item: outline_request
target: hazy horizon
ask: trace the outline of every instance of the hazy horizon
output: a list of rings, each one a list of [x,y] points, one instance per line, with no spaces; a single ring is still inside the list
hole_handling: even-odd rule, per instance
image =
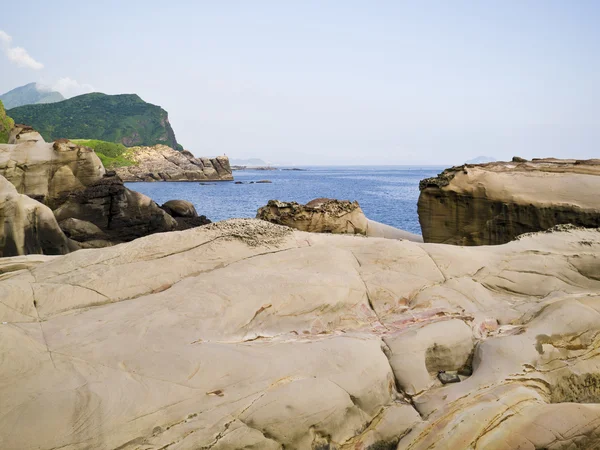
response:
[[[69,96],[95,91],[111,94],[132,93],[167,110],[178,141],[198,156],[224,154],[237,159],[258,158],[282,165],[455,165],[485,154],[505,161],[513,157],[598,158],[597,146],[600,139],[600,61],[600,4],[589,0],[577,2],[545,1],[486,3],[432,1],[423,3],[337,1],[289,3],[269,1],[182,2],[130,1],[125,3],[109,0],[94,5],[71,1],[47,2],[33,1],[28,4],[27,20],[12,20],[0,25],[0,94],[34,81]],[[6,17],[21,17],[23,7],[14,2],[2,7]]]

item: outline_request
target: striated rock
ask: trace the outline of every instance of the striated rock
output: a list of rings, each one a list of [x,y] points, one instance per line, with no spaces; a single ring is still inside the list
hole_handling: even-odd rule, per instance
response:
[[[34,253],[53,255],[65,254],[76,248],[62,232],[51,210],[44,205],[22,194],[18,193],[12,184],[7,181],[4,177],[0,176],[0,257],[23,255]],[[4,271],[0,266],[0,274]]]
[[[425,242],[465,245],[492,245],[506,243],[525,233],[549,229],[555,225],[568,223],[586,227],[600,227],[600,198],[596,193],[600,191],[600,160],[574,160],[536,159],[529,161],[516,157],[510,162],[501,162],[478,165],[466,165],[446,170],[436,177],[422,180],[420,184],[421,191],[418,204],[418,214]]]
[[[95,183],[89,185],[83,190],[72,192],[67,198],[65,202],[54,211],[57,220],[61,223],[69,218],[73,218],[93,224],[107,236],[109,241],[118,242],[126,242],[149,234],[174,230],[177,226],[176,221],[147,196],[126,188],[119,176],[103,177]],[[82,234],[78,237],[83,241],[99,239],[95,231],[92,235]]]
[[[266,206],[259,208],[256,218],[277,224],[288,226],[302,231],[341,234],[358,234],[375,237],[383,237],[393,239],[406,239],[418,242],[423,242],[420,236],[383,224],[367,219],[357,201],[338,200],[323,198],[317,198],[304,205],[293,202],[283,202],[271,199]]]
[[[137,163],[135,165],[117,168],[118,175],[126,182],[143,181],[176,181],[233,180],[232,171],[229,164],[229,159],[225,156],[219,156],[215,158],[197,158],[188,151],[177,151],[164,145],[156,145],[152,147],[133,147],[129,149],[128,157]]]
[[[230,220],[183,232],[149,236],[109,248],[81,251],[64,256],[7,258],[0,263],[0,418],[0,448],[53,448],[304,449],[435,449],[598,448],[600,438],[600,231],[573,228],[530,235],[505,245],[490,247],[453,247],[383,239],[302,232],[256,220]],[[472,371],[458,383],[443,384],[437,377],[441,370],[452,374],[466,364]]]

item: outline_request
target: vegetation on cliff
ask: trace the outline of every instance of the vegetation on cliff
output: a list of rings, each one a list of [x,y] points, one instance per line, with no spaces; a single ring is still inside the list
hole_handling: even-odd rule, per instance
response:
[[[177,143],[174,132],[168,120],[168,113],[160,107],[143,101],[138,95],[132,94],[110,95],[99,93],[92,93],[78,96],[58,103],[27,105],[11,109],[10,113],[16,122],[27,124],[38,130],[46,141],[52,141],[61,138],[83,138],[118,143],[128,146],[163,144],[182,151],[181,146]]]
[[[0,95],[0,99],[4,104],[6,109],[9,109],[25,105],[50,103],[59,102],[66,99],[59,92],[53,91],[48,88],[42,87],[36,83],[30,83],[26,85],[18,87],[4,94]]]
[[[110,169],[118,167],[124,167],[136,164],[134,160],[131,159],[131,150],[126,147],[122,144],[97,140],[73,139],[71,140],[75,143],[89,147],[93,149],[101,160],[105,168]]]
[[[0,101],[0,144],[7,143],[10,131],[14,125],[13,119],[7,115],[3,105],[2,101]]]

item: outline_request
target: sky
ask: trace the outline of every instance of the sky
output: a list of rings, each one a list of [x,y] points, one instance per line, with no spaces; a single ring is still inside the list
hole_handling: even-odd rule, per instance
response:
[[[109,94],[133,93],[166,109],[179,142],[198,156],[226,155],[237,158],[259,158],[277,164],[434,164],[460,164],[481,154],[507,160],[514,157],[600,158],[600,3],[594,0],[410,1],[299,0],[295,1],[179,1],[131,0],[91,2],[57,0],[28,2],[25,20],[19,2],[5,4],[0,22],[0,93],[33,81],[53,87],[68,97],[95,90]]]

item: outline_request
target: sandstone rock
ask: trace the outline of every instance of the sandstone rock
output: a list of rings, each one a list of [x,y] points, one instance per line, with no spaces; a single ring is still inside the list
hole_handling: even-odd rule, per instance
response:
[[[41,202],[53,209],[60,205],[68,194],[74,191],[81,190],[102,178],[105,172],[101,162],[92,149],[78,145],[66,140],[60,140],[53,143],[45,143],[39,134],[29,127],[19,125],[14,128],[9,142],[18,142],[14,144],[0,144],[0,175],[4,177],[16,187],[17,191]]]
[[[438,177],[422,180],[420,184],[421,193],[418,204],[419,218],[425,242],[465,245],[490,245],[506,243],[525,233],[549,229],[555,225],[570,223],[579,226],[600,227],[600,198],[596,193],[600,191],[600,160],[575,160],[535,159],[529,162],[520,159],[515,163],[499,162],[480,165],[466,165],[445,170]]]
[[[302,231],[341,234],[358,234],[376,237],[383,237],[391,239],[406,239],[422,243],[422,237],[399,229],[367,219],[358,203],[345,200],[318,198],[304,205],[293,202],[283,202],[275,200],[270,200],[267,205],[258,209],[256,218],[274,223],[291,227]]]
[[[490,247],[456,247],[353,236],[307,233],[257,220],[231,220],[183,232],[149,236],[109,248],[80,251],[63,256],[6,258],[0,265],[0,448],[60,448],[295,449],[338,448],[342,450],[373,448],[434,449],[597,448],[600,444],[600,231],[573,228],[530,235],[505,245]],[[436,377],[440,370],[452,372],[465,362],[473,372],[459,383],[442,384]]]
[[[24,195],[18,193],[12,184],[7,181],[4,177],[0,176],[0,257],[23,255],[34,253],[53,255],[64,254],[76,248],[62,232],[51,210],[44,205]],[[0,273],[4,273],[1,266]]]
[[[193,218],[198,216],[197,212],[194,206],[191,202],[183,200],[169,200],[162,205],[161,208],[174,218],[181,217]]]
[[[179,152],[165,145],[156,145],[152,147],[133,147],[129,149],[128,157],[135,161],[137,165],[117,168],[116,172],[125,182],[144,181],[192,181],[215,180],[233,180],[232,171],[229,164],[229,160],[225,155],[214,158],[197,158],[188,151]]]
[[[59,223],[60,228],[62,229],[66,236],[76,241],[82,241],[80,242],[91,240],[102,239],[107,237],[105,233],[97,226],[90,222],[71,217],[63,220]]]

